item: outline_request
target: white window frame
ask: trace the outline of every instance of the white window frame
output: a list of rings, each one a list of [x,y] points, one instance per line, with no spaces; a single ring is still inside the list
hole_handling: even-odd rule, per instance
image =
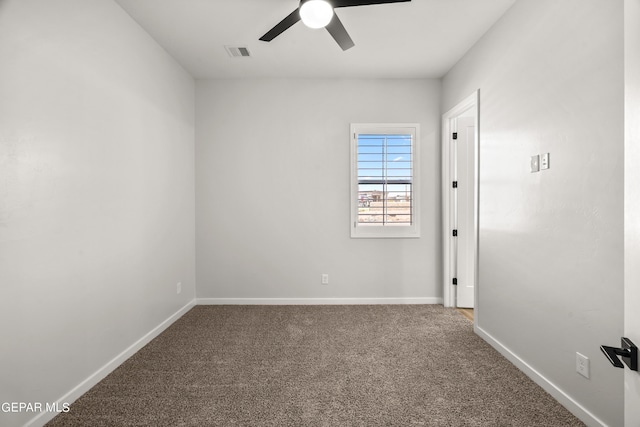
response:
[[[351,193],[350,197],[351,213],[351,238],[420,238],[420,157],[419,153],[420,141],[420,125],[416,123],[352,123],[350,127],[351,151]],[[388,134],[392,135],[401,134],[412,134],[412,166],[413,170],[411,186],[412,194],[412,209],[411,216],[413,222],[409,225],[398,225],[388,224],[382,225],[358,224],[359,195],[358,190],[358,134]]]

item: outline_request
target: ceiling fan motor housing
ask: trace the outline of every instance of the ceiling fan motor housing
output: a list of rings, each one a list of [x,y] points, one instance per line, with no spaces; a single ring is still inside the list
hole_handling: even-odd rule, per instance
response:
[[[299,8],[300,17],[304,24],[308,27],[317,29],[326,27],[332,19],[334,14],[333,7],[327,0],[301,0]]]

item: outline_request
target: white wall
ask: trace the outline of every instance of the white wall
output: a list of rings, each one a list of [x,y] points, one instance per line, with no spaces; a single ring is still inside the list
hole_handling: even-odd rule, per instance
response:
[[[440,82],[436,80],[243,79],[199,81],[197,85],[196,120],[196,180],[197,268],[198,298],[284,298],[422,298],[431,302],[441,301],[440,172],[438,143]],[[421,124],[422,200],[420,239],[350,239],[350,159],[349,124],[353,122],[417,122]],[[320,284],[321,273],[330,274],[330,283],[327,287]]]
[[[624,336],[632,340],[636,345],[640,345],[640,285],[640,233],[640,167],[640,119],[640,50],[640,0],[624,0],[625,16],[624,22],[625,34],[625,221],[625,292],[624,296],[625,310],[625,321]],[[634,372],[625,368],[625,426],[640,425],[640,372]]]
[[[562,401],[591,424],[597,424],[596,418],[611,426],[623,424],[622,369],[613,369],[598,349],[601,344],[619,345],[623,321],[623,0],[519,0],[443,79],[443,112],[480,87],[480,219],[478,328],[491,342],[533,370],[556,387]],[[551,152],[551,169],[533,174],[529,172],[529,156]],[[577,350],[591,359],[591,380],[575,373],[575,354]],[[577,406],[588,408],[591,416]]]
[[[52,402],[60,398],[195,298],[194,217],[194,81],[112,0],[3,0],[0,4],[0,304],[0,402]],[[0,413],[1,426],[22,425],[37,413],[12,414]],[[183,293],[176,296],[176,283],[182,281]]]

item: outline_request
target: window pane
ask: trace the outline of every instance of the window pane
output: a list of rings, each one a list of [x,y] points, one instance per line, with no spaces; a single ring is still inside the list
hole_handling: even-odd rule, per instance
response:
[[[387,171],[387,181],[391,183],[411,183],[411,174],[412,176],[411,170],[401,170],[391,169]]]
[[[411,168],[411,162],[401,161],[390,161],[392,162],[387,162],[387,168],[390,169],[403,169],[410,170]]]
[[[390,146],[402,146],[400,145],[410,146],[411,144],[411,139],[412,141],[411,135],[388,135],[386,139],[387,141],[387,145]]]
[[[374,145],[376,146],[368,145],[359,145],[358,149],[358,153],[361,154],[378,154],[382,155],[384,152],[383,148],[385,148],[381,145]]]
[[[358,197],[358,224],[376,224],[381,225],[390,224],[399,225],[412,223],[412,178],[413,174],[412,163],[412,135],[388,135],[360,134],[357,139]]]
[[[407,146],[388,146],[387,149],[387,153],[400,154],[407,154],[407,155],[411,153],[411,146],[409,145]]]
[[[382,163],[384,159],[384,155],[381,153],[359,153],[358,156],[358,163],[361,164],[359,163],[375,162]]]
[[[369,182],[371,183],[376,182],[383,182],[385,174],[383,169],[360,169],[358,173],[358,182]]]
[[[411,184],[388,184],[387,187],[387,194],[388,199],[392,199],[399,200],[399,199],[406,200],[411,200],[412,192],[412,188]]]

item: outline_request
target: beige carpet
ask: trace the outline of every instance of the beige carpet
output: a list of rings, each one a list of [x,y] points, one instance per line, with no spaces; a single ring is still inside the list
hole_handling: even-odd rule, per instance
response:
[[[579,426],[583,424],[487,344],[473,333],[471,323],[455,310],[435,305],[395,306],[197,306],[73,404],[69,413],[58,415],[49,426],[474,426]]]

